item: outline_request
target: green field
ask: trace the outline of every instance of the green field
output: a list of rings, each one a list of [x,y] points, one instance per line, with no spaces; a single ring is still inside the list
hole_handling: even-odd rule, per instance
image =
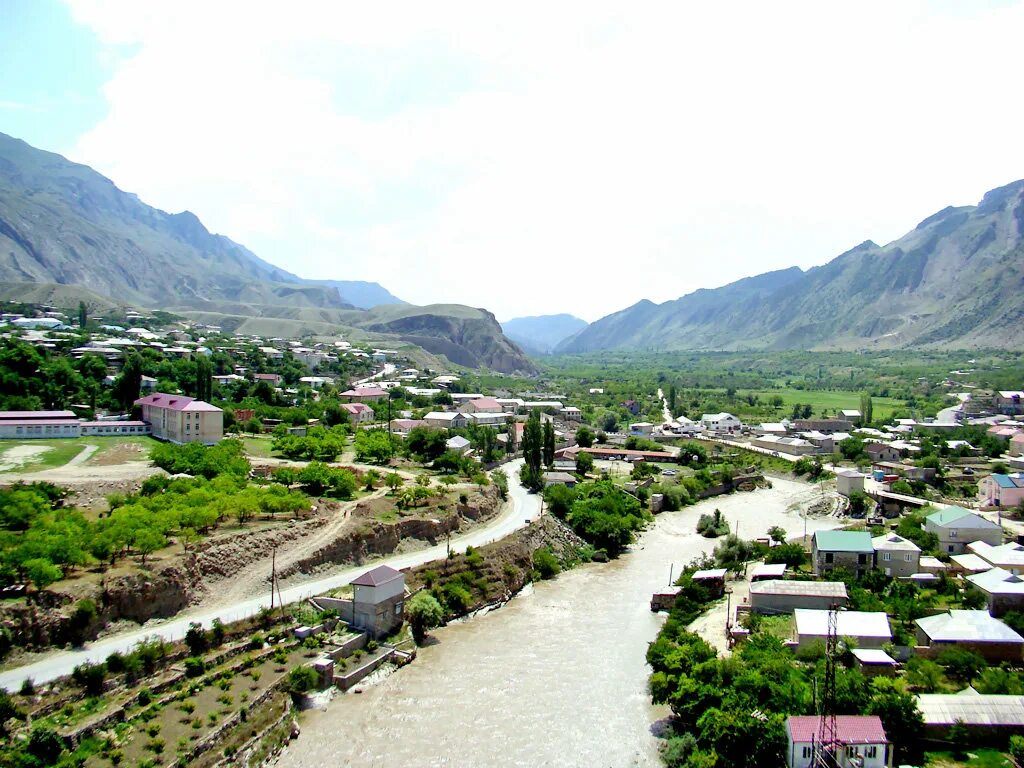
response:
[[[763,403],[778,395],[783,399],[784,409],[789,410],[795,403],[808,404],[813,407],[815,418],[823,409],[833,412],[839,409],[860,409],[860,398],[862,393],[851,391],[828,391],[788,389],[784,388],[773,390],[747,390],[736,393],[741,397],[750,394],[757,395]],[[872,397],[873,421],[887,420],[894,411],[905,407],[905,402],[894,398]]]
[[[89,457],[85,465],[115,464],[130,460],[146,459],[149,449],[157,442],[148,437],[130,437],[111,436],[68,439],[34,440],[0,440],[0,473],[36,472],[64,466],[81,452],[86,446],[94,445],[99,449]]]

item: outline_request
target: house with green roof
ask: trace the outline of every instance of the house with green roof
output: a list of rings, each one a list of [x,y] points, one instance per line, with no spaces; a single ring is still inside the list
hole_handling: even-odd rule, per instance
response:
[[[971,542],[981,541],[993,546],[999,546],[1002,542],[1003,534],[1001,526],[970,510],[957,506],[948,506],[928,516],[925,520],[925,530],[935,534],[938,538],[941,551],[951,554],[962,554]]]
[[[842,568],[859,577],[864,575],[873,565],[874,550],[870,534],[865,531],[816,531],[812,540],[812,562],[815,574],[819,575],[827,573],[837,568]]]

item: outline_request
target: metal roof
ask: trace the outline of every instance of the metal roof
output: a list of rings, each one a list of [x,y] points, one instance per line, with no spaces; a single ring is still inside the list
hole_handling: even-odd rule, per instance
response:
[[[961,527],[980,528],[998,528],[998,525],[965,508],[954,506],[949,506],[928,516],[926,520],[934,525],[947,526],[959,522]],[[962,519],[968,516],[974,518],[967,523],[960,523]]]
[[[723,568],[718,569],[714,569],[698,570],[692,574],[691,578],[696,580],[705,579],[724,579],[727,573],[727,569]]]
[[[351,582],[353,585],[366,586],[379,586],[399,578],[404,578],[402,573],[387,565],[381,565],[362,574]]]
[[[763,579],[766,577],[775,577],[782,578],[787,568],[786,563],[768,564],[763,563],[756,566],[751,573],[751,579]]]
[[[865,531],[824,531],[820,530],[815,532],[814,539],[817,549],[824,551],[865,553],[874,551],[870,534]]]
[[[845,745],[854,744],[884,744],[888,742],[881,720],[877,715],[865,716],[841,715],[836,717],[836,735],[839,742]],[[821,716],[789,716],[786,722],[787,731],[794,743],[811,743],[818,739],[821,729]]]
[[[975,554],[962,554],[960,555],[953,555],[950,559],[960,568],[965,571],[972,572],[980,572],[988,570],[993,566],[987,561]]]
[[[879,649],[856,648],[851,650],[852,655],[863,664],[876,665],[895,665],[899,663],[883,650]]]
[[[858,638],[891,638],[891,630],[886,612],[836,611],[837,635]],[[833,611],[808,609],[795,609],[794,614],[797,636],[825,637],[829,632],[829,615]]]
[[[876,550],[897,550],[914,551],[921,552],[920,548],[912,542],[894,533],[877,536],[871,539],[872,546]]]
[[[999,619],[994,618],[985,610],[954,610],[947,613],[920,618],[915,622],[932,642],[995,642],[1024,644],[1024,638]]]
[[[847,599],[846,585],[842,582],[820,582],[793,580],[767,580],[750,583],[750,594],[824,597],[829,597],[843,600]]]
[[[994,568],[987,571],[967,576],[967,580],[988,594],[1009,595],[1013,594],[1024,595],[1024,578],[1001,568]]]
[[[1024,726],[1024,696],[1016,695],[991,695],[979,694],[970,688],[957,694],[922,694],[917,696],[918,706],[926,725],[940,726],[951,725],[958,721],[975,726]]]

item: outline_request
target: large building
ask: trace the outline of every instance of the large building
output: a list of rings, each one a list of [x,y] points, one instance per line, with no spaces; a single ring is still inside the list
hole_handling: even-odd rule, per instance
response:
[[[155,393],[134,401],[136,406],[140,406],[142,411],[142,420],[150,424],[153,437],[175,443],[197,442],[207,445],[215,444],[223,438],[223,411],[209,403],[186,396],[161,393]]]
[[[79,437],[81,433],[81,423],[72,411],[64,410],[60,411],[0,411],[0,439],[42,439]]]

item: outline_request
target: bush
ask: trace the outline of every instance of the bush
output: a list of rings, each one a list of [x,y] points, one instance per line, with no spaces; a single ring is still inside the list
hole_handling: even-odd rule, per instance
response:
[[[425,638],[428,630],[439,625],[444,620],[444,611],[438,600],[428,591],[420,591],[406,603],[406,615],[409,621],[413,637],[417,644],[421,644]]]
[[[72,678],[85,692],[87,696],[98,696],[102,694],[107,670],[105,664],[99,664],[85,663],[76,667],[72,674]]]
[[[186,677],[191,678],[195,678],[201,676],[206,670],[206,666],[205,661],[200,657],[195,656],[184,659],[184,665]]]
[[[294,696],[298,696],[314,689],[319,685],[319,677],[316,671],[311,667],[303,665],[292,669],[288,676],[287,689]]]
[[[549,548],[541,548],[534,551],[533,556],[533,565],[542,579],[550,579],[557,575],[561,570],[559,562]]]
[[[702,514],[699,519],[696,528],[697,532],[706,538],[716,538],[720,536],[728,535],[730,531],[730,526],[720,511],[716,509],[713,514]]]

